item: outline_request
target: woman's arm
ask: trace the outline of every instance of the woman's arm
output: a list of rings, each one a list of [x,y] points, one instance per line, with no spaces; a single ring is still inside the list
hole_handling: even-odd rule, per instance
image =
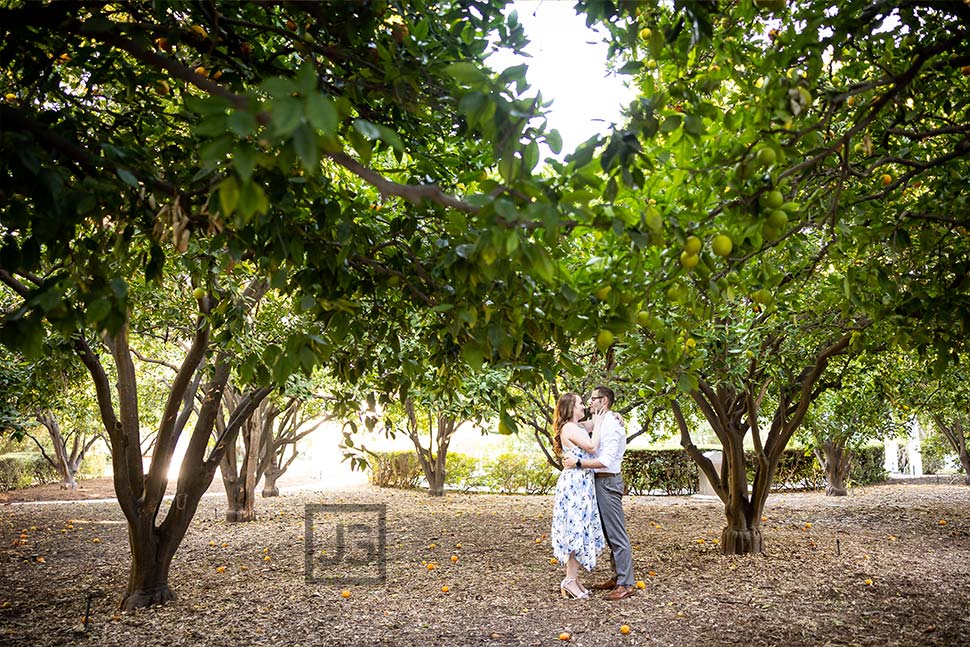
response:
[[[595,453],[599,445],[599,425],[598,420],[593,427],[593,434],[591,438],[581,426],[576,424],[570,423],[563,427],[563,436],[573,444],[590,453]]]

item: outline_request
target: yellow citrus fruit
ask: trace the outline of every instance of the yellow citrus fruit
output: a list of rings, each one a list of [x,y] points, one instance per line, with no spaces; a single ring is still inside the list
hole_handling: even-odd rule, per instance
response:
[[[452,555],[450,559],[451,559],[452,562],[457,562],[459,558],[458,557],[457,555]]]
[[[757,154],[757,160],[760,165],[767,167],[775,163],[777,156],[775,150],[769,147],[762,147]]]
[[[773,228],[780,229],[784,228],[788,221],[788,215],[783,209],[773,209],[768,216],[768,222]]]
[[[597,334],[596,342],[597,346],[601,352],[604,352],[611,347],[615,340],[614,334],[608,330],[602,330]]]
[[[597,299],[601,301],[605,301],[611,291],[611,286],[607,285],[608,286],[603,286],[597,289],[594,293]]]
[[[784,196],[779,190],[775,189],[767,192],[763,195],[761,199],[764,206],[770,209],[779,209],[784,203]]]
[[[881,177],[881,181],[884,187],[888,185],[892,182],[892,176],[888,174],[883,174]]]
[[[567,632],[561,632],[559,635],[559,639],[562,641],[569,641],[571,637],[569,633]]]
[[[206,77],[208,76],[208,73],[205,67],[201,66],[198,67],[194,69],[195,73],[201,76]]]
[[[761,288],[753,293],[751,297],[754,302],[762,305],[766,305],[771,303],[773,297],[770,291],[765,288]]]
[[[730,237],[724,234],[719,234],[712,240],[712,249],[715,254],[722,257],[726,257],[730,255],[733,249],[733,243]]]
[[[441,591],[444,593],[448,593],[450,589],[448,585],[444,585],[441,587]]]
[[[629,626],[625,624],[620,626],[620,633],[624,635],[628,635],[629,634],[631,630]]]
[[[702,244],[700,239],[696,236],[691,235],[687,239],[684,247],[684,251],[690,255],[694,255],[698,254],[701,248]]]
[[[641,310],[637,315],[637,323],[641,326],[645,327],[649,325],[651,318],[649,312]]]
[[[681,265],[685,268],[689,270],[695,267],[699,262],[699,256],[696,254],[689,254],[686,250],[681,253],[679,260]]]
[[[225,566],[220,566],[216,568],[216,572],[218,573],[222,573],[225,572],[226,568]]]
[[[639,33],[640,37],[645,40],[650,38],[652,34],[652,30],[649,28],[644,27],[646,28],[641,29]]]
[[[207,38],[207,34],[204,28],[198,25],[192,25],[190,29],[200,36],[202,38]]]
[[[645,588],[645,582],[641,580],[640,580],[636,582],[636,588],[641,590]],[[650,571],[651,575],[654,572]]]
[[[348,590],[342,590],[340,594],[342,598],[346,599],[351,597],[351,592]]]

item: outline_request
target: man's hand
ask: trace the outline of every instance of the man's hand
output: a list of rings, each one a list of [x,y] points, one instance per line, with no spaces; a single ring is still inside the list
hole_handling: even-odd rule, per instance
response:
[[[570,456],[565,456],[563,459],[563,464],[564,468],[575,468],[577,461],[574,457]]]

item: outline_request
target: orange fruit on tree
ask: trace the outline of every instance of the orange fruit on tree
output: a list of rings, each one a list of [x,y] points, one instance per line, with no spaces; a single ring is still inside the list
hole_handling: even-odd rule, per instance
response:
[[[884,186],[885,186],[889,185],[892,181],[892,176],[889,174],[883,174],[881,177],[881,181],[883,185]]]

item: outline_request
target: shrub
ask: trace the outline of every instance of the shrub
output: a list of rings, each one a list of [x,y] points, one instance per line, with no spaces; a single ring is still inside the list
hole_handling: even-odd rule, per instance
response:
[[[883,445],[875,445],[861,448],[853,453],[849,476],[850,483],[860,485],[867,485],[884,481],[888,477],[884,466],[885,460],[885,450]]]
[[[778,463],[771,487],[771,491],[786,490],[815,490],[824,488],[826,482],[824,472],[814,453],[810,449],[788,448],[783,453]],[[746,452],[746,470],[749,482],[753,482],[757,460],[753,452]]]
[[[480,473],[477,460],[473,457],[459,453],[450,452],[446,457],[446,468],[445,486],[462,493],[465,493],[483,485],[485,481],[484,475]]]
[[[529,494],[547,494],[554,489],[559,472],[548,463],[543,455],[508,452],[486,462],[484,484],[492,491],[507,494],[511,494],[523,492]]]
[[[417,457],[413,451],[396,451],[392,452],[375,452],[368,459],[368,478],[370,483],[379,487],[410,489],[416,488],[424,474]]]
[[[59,480],[59,475],[56,469],[47,462],[40,453],[23,451],[0,455],[0,490],[8,490],[27,487],[33,485],[50,483]]]
[[[696,465],[684,450],[654,450],[632,449],[625,452],[621,469],[627,493],[638,495],[662,493],[670,495],[677,494],[692,494],[698,491],[698,471]]]
[[[635,495],[652,494],[692,494],[697,492],[699,470],[684,450],[661,450],[636,449],[625,452],[622,469],[627,492]],[[814,455],[802,449],[790,448],[785,450],[780,460],[772,483],[772,490],[811,489],[822,489],[825,484],[825,475]],[[881,445],[862,448],[854,453],[849,478],[851,483],[858,485],[867,485],[885,480],[886,474],[883,468],[884,449]],[[749,482],[753,481],[756,461],[752,452],[746,452],[746,466]]]

